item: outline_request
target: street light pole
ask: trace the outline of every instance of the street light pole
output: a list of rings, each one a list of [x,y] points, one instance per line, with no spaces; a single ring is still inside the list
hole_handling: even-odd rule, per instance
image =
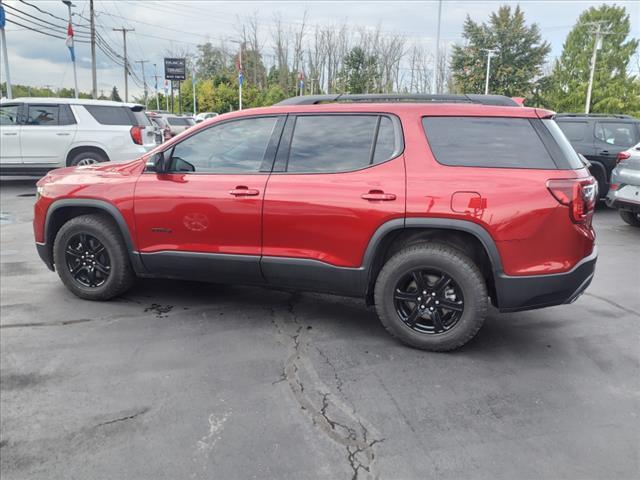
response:
[[[153,63],[154,69],[155,88],[156,102],[156,110],[160,110],[159,103],[158,83],[157,64]]]
[[[494,49],[484,49],[487,53],[487,66],[486,75],[485,86],[485,90],[484,94],[488,96],[489,89],[490,67],[491,63],[491,59],[492,55],[497,51]]]
[[[439,0],[438,5],[438,17],[437,24],[436,45],[435,64],[434,75],[434,79],[432,91],[435,95],[439,93],[440,59],[440,40],[441,20],[442,0]]]
[[[9,65],[8,59],[6,38],[5,29],[5,11],[0,0],[0,31],[2,43],[2,53],[4,64],[4,69],[6,76],[7,93],[7,97],[10,101],[13,97],[12,94],[12,90],[10,78]]]
[[[73,41],[73,36],[71,33],[70,40],[68,37],[68,42],[70,41],[70,45],[68,45],[72,52],[72,58],[74,79],[75,99],[79,98],[78,86],[77,81],[77,74],[75,56]],[[71,8],[75,5],[69,0],[62,0],[64,4],[68,7],[69,23],[69,31],[71,32],[73,31],[72,26],[72,15]]]
[[[590,72],[587,93],[585,104],[585,114],[590,113],[590,108],[592,92],[598,50],[602,47],[602,42],[603,36],[612,33],[609,31],[602,31],[602,24],[605,22],[591,22],[587,25],[596,26],[595,31],[590,32],[595,34],[594,44],[594,48],[591,60],[590,68]]]

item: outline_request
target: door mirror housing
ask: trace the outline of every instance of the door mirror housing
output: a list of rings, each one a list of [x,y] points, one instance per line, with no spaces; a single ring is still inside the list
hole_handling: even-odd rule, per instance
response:
[[[166,173],[168,166],[168,159],[164,152],[158,152],[148,159],[147,159],[145,171],[149,172],[162,173]]]

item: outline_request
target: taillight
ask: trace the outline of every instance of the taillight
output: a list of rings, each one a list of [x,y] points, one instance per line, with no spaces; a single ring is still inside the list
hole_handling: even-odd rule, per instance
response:
[[[585,223],[594,210],[598,195],[597,188],[597,184],[593,176],[586,179],[555,179],[547,181],[547,187],[556,200],[561,204],[569,207],[571,220],[575,223]]]
[[[142,133],[143,127],[139,126],[132,126],[130,130],[130,134],[132,139],[135,144],[141,145],[143,144],[142,137]]]
[[[625,151],[622,151],[617,154],[616,160],[616,164],[620,162],[629,158],[630,158],[630,153]]]

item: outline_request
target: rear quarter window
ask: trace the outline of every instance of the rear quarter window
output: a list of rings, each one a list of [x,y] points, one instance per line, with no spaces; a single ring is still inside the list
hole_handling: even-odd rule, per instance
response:
[[[133,114],[129,108],[124,106],[121,107],[113,106],[83,105],[84,107],[92,116],[97,122],[103,125],[124,125],[129,126],[134,125],[134,119]]]
[[[167,120],[170,125],[175,126],[189,126],[191,125],[188,120],[187,118],[179,117],[168,117]]]
[[[557,169],[556,165],[530,120],[525,118],[475,117],[423,117],[423,127],[431,150],[437,161],[443,165],[456,166],[506,168]]]

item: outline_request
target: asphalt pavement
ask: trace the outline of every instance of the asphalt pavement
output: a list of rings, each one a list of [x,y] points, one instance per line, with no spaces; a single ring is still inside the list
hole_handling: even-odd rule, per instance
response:
[[[386,334],[372,310],[356,299],[246,287],[159,280],[141,280],[126,296],[103,304],[80,300],[65,289],[57,277],[42,264],[35,250],[31,223],[35,189],[33,181],[3,180],[0,184],[0,261],[0,474],[3,479],[365,479],[640,479],[640,230],[624,224],[615,212],[601,207],[594,216],[600,254],[595,279],[587,292],[572,305],[504,315],[492,312],[478,336],[461,350],[443,355],[406,348]]]

